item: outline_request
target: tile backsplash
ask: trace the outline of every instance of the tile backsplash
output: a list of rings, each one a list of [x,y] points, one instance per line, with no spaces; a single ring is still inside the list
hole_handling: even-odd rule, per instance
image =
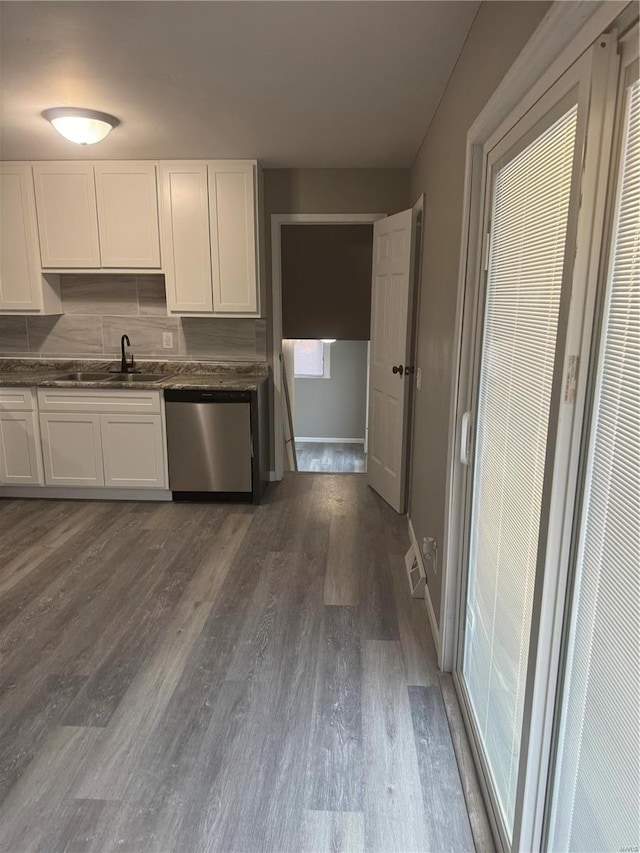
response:
[[[121,335],[126,333],[131,341],[131,350],[137,358],[156,358],[189,361],[266,361],[266,321],[262,319],[204,318],[179,318],[167,316],[164,277],[160,275],[64,275],[60,278],[64,313],[59,316],[0,316],[0,356],[115,358],[119,357]],[[163,333],[172,333],[172,347],[163,347]]]

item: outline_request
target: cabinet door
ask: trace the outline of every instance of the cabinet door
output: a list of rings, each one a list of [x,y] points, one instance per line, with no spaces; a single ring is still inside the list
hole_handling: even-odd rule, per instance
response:
[[[93,165],[80,163],[38,163],[33,166],[36,200],[36,206],[42,266],[46,268],[99,268],[100,262],[94,172]]]
[[[40,265],[38,255],[37,227],[35,215],[35,205],[31,167],[24,164],[5,164],[0,167],[0,310],[29,311],[40,310],[42,306],[42,292],[40,286]]]
[[[95,175],[101,264],[102,268],[160,268],[160,252],[156,173],[155,163],[135,162],[114,162],[94,165]]]
[[[0,411],[0,483],[7,485],[41,485],[43,481],[42,460],[36,416],[34,412],[28,411],[20,411],[14,412]]]
[[[161,200],[161,224],[167,300],[169,313],[195,313],[210,314],[213,310],[207,169],[206,163],[166,162],[160,164]]]
[[[104,486],[104,478],[99,415],[58,413],[42,413],[40,417],[40,423],[46,484],[62,486]]]
[[[166,488],[167,483],[162,420],[160,415],[109,415],[101,415],[101,429],[105,477],[105,485],[111,487],[125,487]]]
[[[258,297],[258,280],[256,262],[256,219],[255,164],[250,162],[214,161],[209,163],[208,170],[214,314],[255,315],[259,312]]]

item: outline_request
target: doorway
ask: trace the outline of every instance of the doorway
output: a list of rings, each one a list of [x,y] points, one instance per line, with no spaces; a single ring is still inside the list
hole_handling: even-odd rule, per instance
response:
[[[373,223],[386,214],[357,214],[311,215],[272,215],[274,382],[274,432],[276,480],[280,472],[296,470],[330,473],[362,473],[366,471],[369,345],[371,308],[371,265],[373,242]]]
[[[367,389],[369,346],[369,340],[301,339],[285,342],[285,349],[293,347],[294,376],[292,400],[295,447],[297,470],[303,472],[348,473],[366,473],[366,453],[365,446],[367,415]]]
[[[295,415],[295,373],[293,349],[287,354],[286,339],[315,341],[316,345],[341,341],[371,341],[367,386],[367,413],[364,445],[368,484],[401,515],[406,511],[408,485],[409,429],[415,371],[413,342],[415,329],[414,277],[419,265],[420,249],[416,241],[424,201],[422,196],[413,207],[388,216],[379,214],[351,215],[271,215],[272,256],[274,467],[273,479],[280,480],[285,470],[297,470]],[[345,266],[338,257],[333,263],[331,252],[300,251],[298,235],[327,232],[344,233],[347,225],[366,225],[366,239]],[[302,265],[304,274],[296,276],[295,260]],[[285,251],[285,241],[292,241],[293,253]],[[355,259],[356,276],[349,265]]]

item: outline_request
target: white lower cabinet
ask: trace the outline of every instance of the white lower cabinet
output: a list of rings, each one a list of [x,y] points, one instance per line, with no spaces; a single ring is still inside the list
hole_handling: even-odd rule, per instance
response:
[[[38,397],[46,485],[52,486],[157,489],[166,489],[168,481],[166,459],[164,418],[160,391],[130,389],[120,390],[39,388]]]
[[[74,486],[78,487],[101,486],[105,483],[99,415],[71,413],[47,413],[40,413],[40,423],[46,484],[53,486]]]
[[[109,414],[100,416],[105,485],[109,487],[119,487],[166,488],[163,433],[161,415],[153,415]]]
[[[32,411],[0,411],[0,485],[42,485],[44,481],[37,421],[37,415]]]

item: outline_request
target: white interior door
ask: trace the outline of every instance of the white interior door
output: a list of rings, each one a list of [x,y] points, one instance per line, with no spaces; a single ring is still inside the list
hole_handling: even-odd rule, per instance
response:
[[[406,459],[409,381],[406,370],[410,347],[411,314],[410,310],[413,254],[413,211],[409,209],[374,223],[372,277],[371,357],[370,367],[367,476],[369,484],[399,513],[405,512],[405,499]]]

